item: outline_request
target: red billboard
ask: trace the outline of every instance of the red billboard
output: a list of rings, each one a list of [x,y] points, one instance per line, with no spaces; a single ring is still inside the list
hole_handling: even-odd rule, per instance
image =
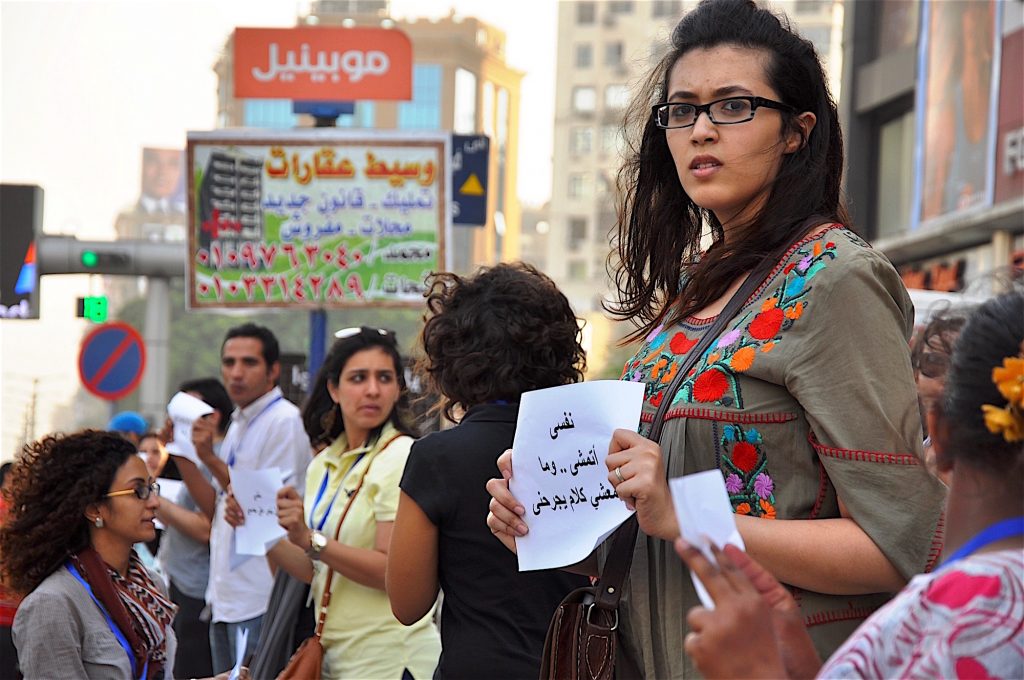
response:
[[[999,99],[999,115],[997,128],[995,202],[1001,202],[1024,196],[1024,105],[1024,90],[1021,77],[1021,66],[1024,62],[1024,29],[1019,29],[1003,38],[1002,49],[1002,64]]]
[[[234,35],[234,84],[236,98],[264,98],[321,101],[411,100],[412,70],[412,49],[410,39],[399,30],[377,28],[297,27],[284,29],[272,28],[236,28]]]

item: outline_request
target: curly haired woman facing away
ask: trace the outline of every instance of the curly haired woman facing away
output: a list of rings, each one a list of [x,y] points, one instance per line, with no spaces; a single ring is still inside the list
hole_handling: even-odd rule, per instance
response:
[[[439,588],[444,592],[441,620],[442,652],[434,678],[537,678],[547,625],[560,600],[573,589],[586,584],[585,578],[558,571],[519,572],[515,557],[494,539],[483,520],[489,500],[484,484],[494,473],[496,459],[512,442],[522,392],[580,381],[584,358],[578,322],[567,301],[550,279],[526,264],[500,264],[464,278],[448,273],[434,275],[427,295],[428,315],[421,337],[425,355],[420,366],[428,382],[445,397],[445,414],[454,421],[456,407],[462,415],[458,427],[431,434],[414,443],[401,482],[401,494],[388,558],[387,586],[393,612],[401,622],[414,623],[434,606]]]

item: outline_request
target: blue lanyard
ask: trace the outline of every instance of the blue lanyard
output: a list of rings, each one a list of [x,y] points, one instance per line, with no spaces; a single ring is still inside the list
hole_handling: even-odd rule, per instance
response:
[[[70,561],[65,564],[68,570],[83,586],[102,613],[108,625],[118,641],[126,653],[128,657],[133,676],[134,677],[136,662],[134,654],[127,640],[122,632],[113,621],[108,612],[95,596],[90,586],[80,574]],[[144,678],[148,676],[148,666],[149,660],[147,656],[142,674],[138,678]]]
[[[325,471],[322,481],[313,504],[310,511],[309,526],[317,531],[321,531],[323,528],[336,500],[348,477],[367,453],[364,452],[359,455],[351,466],[339,485],[325,510],[322,515],[319,522],[315,523],[314,518],[315,512],[321,501],[328,485],[329,471]]]
[[[940,569],[944,568],[956,561],[966,557],[984,547],[1009,537],[1024,535],[1024,515],[1004,520],[987,527],[973,537],[956,551],[943,560]]]
[[[233,444],[232,448],[227,458],[227,464],[230,469],[236,462],[236,457],[235,453],[244,441],[254,423],[275,404],[283,399],[283,395],[278,395],[255,416],[249,422],[246,426],[245,432],[241,436],[237,444]]]

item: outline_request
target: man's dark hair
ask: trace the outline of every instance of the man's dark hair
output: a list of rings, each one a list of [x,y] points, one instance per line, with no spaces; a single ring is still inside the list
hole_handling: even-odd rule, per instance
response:
[[[0,487],[2,487],[5,480],[8,474],[13,467],[13,462],[8,461],[0,465]]]
[[[225,336],[221,349],[222,355],[224,346],[229,339],[244,337],[254,338],[260,340],[263,348],[262,353],[268,368],[279,361],[280,355],[280,349],[276,337],[270,329],[253,323],[247,323],[229,329]]]

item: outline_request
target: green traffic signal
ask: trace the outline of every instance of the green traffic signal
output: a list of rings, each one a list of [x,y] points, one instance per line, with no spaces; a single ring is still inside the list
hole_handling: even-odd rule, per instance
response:
[[[95,251],[89,250],[84,250],[81,254],[81,262],[83,266],[90,268],[96,267],[99,261],[98,255]]]

